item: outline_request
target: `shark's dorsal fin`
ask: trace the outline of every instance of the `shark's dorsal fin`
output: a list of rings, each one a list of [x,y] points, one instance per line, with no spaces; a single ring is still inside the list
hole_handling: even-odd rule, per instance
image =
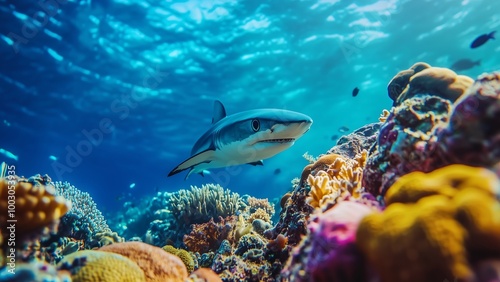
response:
[[[259,166],[257,165],[262,166],[264,165],[263,160],[260,160],[258,161],[247,163],[254,166]]]
[[[214,102],[213,115],[212,120],[212,124],[214,124],[216,123],[225,117],[226,117],[226,113],[225,109],[223,105],[219,100],[215,100]]]

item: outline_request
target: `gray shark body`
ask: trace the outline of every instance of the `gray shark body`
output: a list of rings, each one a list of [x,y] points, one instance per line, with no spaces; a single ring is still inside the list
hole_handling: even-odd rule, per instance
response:
[[[259,109],[242,112],[227,116],[224,107],[220,101],[214,101],[214,114],[212,120],[212,125],[198,140],[193,146],[190,157],[172,170],[167,176],[171,176],[185,170],[189,169],[186,179],[192,173],[202,173],[207,169],[224,167],[243,164],[262,165],[262,160],[271,157],[293,145],[295,141],[308,131],[312,123],[312,119],[306,115],[296,112],[277,109]]]

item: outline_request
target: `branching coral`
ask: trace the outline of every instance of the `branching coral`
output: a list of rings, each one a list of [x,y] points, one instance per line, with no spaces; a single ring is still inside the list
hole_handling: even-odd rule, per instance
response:
[[[239,194],[229,191],[231,190],[224,189],[219,185],[208,184],[206,185],[202,185],[202,188],[192,186],[190,191],[182,189],[177,192],[172,194],[167,204],[167,207],[177,221],[176,224],[183,225],[187,227],[192,224],[208,222],[212,218],[224,217],[233,215],[245,208],[245,204],[240,198]]]
[[[264,209],[260,208],[259,207],[256,211],[251,214],[250,215],[247,221],[250,223],[253,223],[255,219],[260,219],[266,222],[271,222],[271,217]]]
[[[315,175],[309,174],[307,181],[311,188],[307,201],[311,206],[325,210],[335,203],[338,198],[344,193],[358,197],[362,191],[361,183],[363,168],[366,165],[367,151],[365,150],[356,156],[354,160],[349,159],[333,154],[324,156],[318,159],[319,165],[313,165],[313,167],[322,167],[323,169],[315,172]],[[332,162],[328,165],[326,161]]]
[[[259,199],[254,197],[249,196],[247,200],[248,204],[247,211],[248,214],[252,214],[258,211],[259,209],[264,211],[264,212],[268,214],[269,218],[273,216],[275,212],[274,205],[271,204],[267,198],[263,199]]]
[[[100,232],[112,232],[108,226],[102,214],[88,192],[83,192],[67,182],[55,182],[54,185],[56,192],[56,194],[62,196],[72,202],[72,208],[62,220],[60,228],[60,236],[65,236],[80,239],[84,239],[89,245],[95,235]]]
[[[410,173],[398,179],[385,196],[388,206],[382,213],[369,215],[362,220],[357,231],[357,244],[367,257],[370,263],[380,275],[383,282],[426,281],[437,281],[452,280],[467,281],[475,276],[470,263],[489,257],[500,258],[500,204],[497,199],[499,183],[495,175],[486,169],[469,167],[461,165],[451,165],[427,174],[419,172]]]

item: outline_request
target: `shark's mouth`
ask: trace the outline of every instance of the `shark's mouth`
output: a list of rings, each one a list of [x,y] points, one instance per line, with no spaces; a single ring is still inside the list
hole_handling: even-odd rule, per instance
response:
[[[257,143],[290,143],[295,141],[295,139],[293,138],[284,138],[280,139],[267,139],[258,141]]]

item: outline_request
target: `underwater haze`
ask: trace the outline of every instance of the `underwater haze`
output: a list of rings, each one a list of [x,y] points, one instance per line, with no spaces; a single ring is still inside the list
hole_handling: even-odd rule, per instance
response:
[[[299,177],[307,161],[301,156],[307,152],[314,156],[325,153],[343,135],[371,122],[377,122],[382,110],[393,106],[387,94],[387,84],[395,74],[420,61],[439,67],[450,67],[461,58],[480,62],[456,72],[475,78],[482,73],[500,69],[500,43],[493,39],[478,48],[470,49],[471,42],[480,35],[496,30],[500,21],[500,1],[482,0],[412,1],[282,0],[278,1],[194,0],[186,1],[82,0],[12,1],[0,0],[0,89],[1,93],[0,114],[0,160],[15,165],[17,175],[47,174],[54,180],[67,181],[92,195],[102,211],[111,211],[122,205],[123,201],[154,194],[158,191],[175,191],[195,185],[214,182],[241,194],[270,199],[279,197],[291,188],[291,179]],[[204,177],[194,174],[184,181],[185,172],[166,178],[169,171],[190,156],[192,145],[210,127],[214,100],[221,100],[229,114],[260,108],[286,109],[309,115],[314,121],[310,130],[290,148],[265,161],[263,166],[243,165],[229,169],[216,169]],[[359,87],[359,93],[353,97],[354,87]]]

